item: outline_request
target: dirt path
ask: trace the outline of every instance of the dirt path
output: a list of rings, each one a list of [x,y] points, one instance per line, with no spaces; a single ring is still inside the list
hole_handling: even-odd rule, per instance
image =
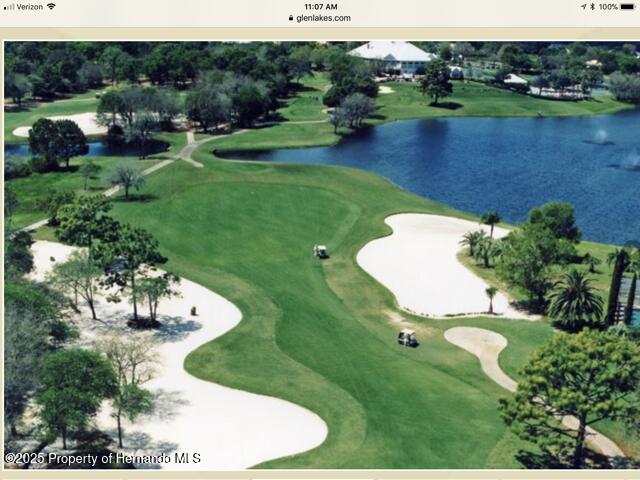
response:
[[[454,327],[444,332],[445,339],[454,345],[467,351],[479,359],[483,372],[490,378],[502,387],[512,392],[516,391],[517,383],[507,375],[503,371],[499,365],[499,353],[507,346],[508,342],[504,336],[490,330],[472,327]],[[589,444],[595,449],[609,457],[625,457],[624,453],[616,443],[589,426],[587,430]],[[561,422],[570,429],[577,429],[578,421],[574,416],[564,416]]]

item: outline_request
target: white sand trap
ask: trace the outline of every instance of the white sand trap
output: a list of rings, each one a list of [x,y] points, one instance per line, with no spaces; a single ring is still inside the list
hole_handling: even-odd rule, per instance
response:
[[[483,371],[493,380],[504,388],[511,391],[515,391],[517,383],[503,372],[498,363],[498,358],[500,353],[508,344],[507,339],[502,335],[492,331],[484,329],[472,327],[454,327],[444,332],[445,339],[451,343],[469,352],[478,357]]]
[[[379,85],[378,92],[380,94],[390,94],[396,92],[391,87],[384,85]]]
[[[450,217],[424,214],[397,214],[386,218],[385,222],[394,230],[392,235],[373,240],[364,246],[357,255],[359,265],[394,294],[400,307],[418,314],[434,316],[477,314],[487,312],[490,304],[485,292],[488,285],[459,262],[456,256],[461,248],[459,242],[465,233],[483,228],[488,232],[489,228],[474,222]],[[534,319],[511,307],[508,298],[499,292],[493,300],[494,313],[508,317]],[[493,235],[498,238],[507,235],[507,230],[496,227]]]
[[[154,333],[160,343],[158,350],[160,360],[156,377],[144,385],[156,395],[156,410],[154,414],[141,418],[134,424],[124,423],[124,451],[128,454],[151,454],[183,452],[200,453],[201,463],[160,464],[159,467],[171,470],[230,470],[245,469],[265,461],[306,451],[320,445],[327,436],[327,426],[319,416],[295,404],[275,398],[225,387],[193,377],[182,368],[185,356],[201,345],[224,334],[240,322],[242,313],[231,303],[219,295],[183,278],[179,286],[182,297],[161,302],[159,308],[160,321],[164,326]],[[113,304],[101,301],[98,310],[98,315],[107,325],[92,320],[85,309],[79,324],[83,339],[99,340],[101,336],[125,329],[124,323],[132,308],[127,303]],[[42,279],[52,265],[51,256],[62,262],[74,249],[57,243],[41,241],[32,246],[36,268],[35,278]],[[108,408],[104,408],[96,420],[100,428],[116,439],[115,420],[109,416]],[[188,314],[191,306],[197,306],[198,316],[192,318]],[[128,335],[150,335],[151,333],[126,331]],[[210,362],[219,361],[214,356]],[[151,468],[148,464],[139,468]]]
[[[107,133],[107,127],[98,124],[96,120],[96,113],[88,112],[87,113],[83,113],[65,116],[58,116],[46,117],[53,121],[67,119],[76,122],[85,135],[102,135]],[[12,132],[14,136],[23,137],[28,137],[32,126],[22,126],[17,128]]]
[[[454,345],[467,351],[479,359],[483,372],[491,379],[504,388],[512,392],[516,390],[518,384],[501,370],[498,361],[500,352],[508,345],[507,339],[502,335],[489,330],[472,327],[454,327],[444,332],[445,339]],[[617,456],[624,457],[624,453],[616,443],[588,426],[587,431],[589,444],[598,451],[608,456],[613,457]],[[579,423],[575,417],[566,416],[561,419],[563,424],[569,428],[577,430]]]

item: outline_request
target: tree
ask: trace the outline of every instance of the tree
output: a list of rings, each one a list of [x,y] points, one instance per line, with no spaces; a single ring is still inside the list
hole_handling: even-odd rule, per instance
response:
[[[481,223],[490,226],[490,237],[493,238],[494,228],[495,225],[501,222],[501,218],[498,212],[494,211],[490,211],[483,214],[481,218]]]
[[[48,226],[55,226],[59,225],[58,211],[65,205],[73,203],[76,197],[75,193],[72,191],[63,191],[49,190],[43,197],[39,197],[36,202],[38,209],[46,211],[48,218]]]
[[[119,65],[125,54],[124,53],[119,46],[113,45],[115,46],[110,46],[105,49],[101,56],[101,61],[104,66],[105,71],[113,86],[118,79],[118,75],[120,66]]]
[[[43,355],[49,351],[48,333],[47,324],[33,312],[21,310],[11,303],[5,306],[4,325],[4,410],[5,422],[10,428],[10,432],[13,436],[17,435],[17,423],[20,417],[24,412],[29,400],[35,389],[39,386],[40,374],[40,366]]]
[[[203,131],[206,133],[212,124],[216,130],[221,123],[227,122],[231,119],[232,104],[231,99],[225,94],[214,91],[214,89],[205,85],[189,92],[187,96],[185,105],[187,118],[198,123]]]
[[[93,178],[97,175],[100,170],[100,166],[95,163],[89,157],[82,165],[79,170],[80,175],[83,177],[84,183],[83,188],[86,192],[88,184],[88,180]]]
[[[118,437],[118,446],[123,449],[123,439],[122,422],[121,420],[123,416],[133,423],[140,415],[151,412],[153,408],[153,393],[134,384],[127,384],[121,385],[113,400],[113,406],[115,411],[114,415],[117,421]]]
[[[63,291],[72,293],[74,296],[74,304],[77,309],[78,303],[78,296],[82,298],[90,309],[94,320],[98,320],[95,309],[95,297],[99,290],[99,280],[102,275],[102,271],[91,257],[87,249],[74,251],[64,263],[56,263],[47,280],[53,285]]]
[[[140,279],[136,285],[138,298],[147,303],[149,310],[149,321],[152,325],[157,324],[157,310],[159,303],[162,298],[167,298],[179,296],[179,292],[173,289],[172,285],[179,283],[180,278],[170,273],[166,273],[159,276],[147,276]]]
[[[155,116],[151,113],[147,111],[141,111],[135,114],[132,122],[125,128],[125,136],[128,142],[137,142],[140,147],[139,159],[146,159],[146,146],[154,131],[158,130],[159,124]]]
[[[461,245],[469,248],[469,256],[475,257],[475,250],[478,245],[486,236],[486,232],[483,230],[477,230],[479,231],[469,232],[465,233],[459,243]]]
[[[121,420],[123,416],[132,422],[141,414],[149,412],[152,408],[151,393],[140,386],[154,377],[155,372],[154,367],[158,359],[155,349],[155,342],[148,338],[118,337],[114,336],[101,342],[100,351],[104,354],[116,373],[118,384],[117,392],[113,399],[113,415],[116,419],[118,431],[119,446],[123,448],[123,433]]]
[[[337,134],[338,128],[345,125],[347,120],[345,115],[343,111],[339,107],[335,107],[329,115],[329,120],[330,124],[334,127],[334,134]]]
[[[29,145],[33,155],[32,164],[36,171],[43,172],[57,169],[60,161],[64,161],[68,169],[70,160],[73,156],[86,154],[88,150],[84,134],[77,124],[70,120],[63,120],[53,121],[46,118],[39,118],[29,132]]]
[[[109,398],[116,394],[117,388],[117,380],[116,375],[111,365],[94,352],[77,349],[71,349],[50,354],[44,360],[42,372],[42,378],[43,390],[36,396],[36,401],[41,407],[39,415],[50,433],[62,435],[63,449],[67,449],[67,437],[70,432],[84,427],[88,419],[96,413],[103,399]]]
[[[57,169],[59,165],[59,149],[60,139],[58,129],[54,121],[46,118],[41,118],[37,120],[29,131],[29,144],[32,155],[33,153],[32,165],[34,169],[39,172],[44,172]]]
[[[107,240],[114,237],[118,229],[118,222],[105,214],[112,208],[106,196],[100,194],[92,196],[78,196],[72,204],[65,205],[58,210],[59,227],[55,233],[56,237],[63,242],[78,246],[89,247],[97,239]]]
[[[582,468],[584,463],[587,428],[604,420],[626,420],[639,417],[640,405],[637,390],[640,379],[640,347],[626,338],[592,330],[586,329],[575,335],[557,335],[550,342],[534,353],[523,370],[515,394],[511,399],[501,399],[501,409],[504,420],[520,438],[535,443],[547,455],[561,464],[568,464],[574,469]],[[571,416],[576,419],[577,429],[561,423],[560,418]]]
[[[32,90],[32,86],[27,76],[22,74],[9,72],[5,76],[5,95],[11,97],[14,103],[21,107],[23,98]]]
[[[638,274],[634,272],[631,281],[630,288],[627,301],[624,320],[625,324],[630,325],[632,320],[633,313],[637,286],[637,282]]]
[[[636,104],[640,103],[640,77],[637,75],[626,75],[618,73],[614,73],[609,78],[609,89],[616,99],[624,102]]]
[[[137,308],[138,300],[138,292],[136,281],[142,266],[151,268],[161,264],[166,263],[167,259],[160,254],[157,241],[148,231],[125,224],[119,227],[114,238],[110,241],[98,241],[93,245],[92,250],[93,255],[105,271],[106,277],[104,283],[109,286],[117,285],[123,288],[128,285],[131,295],[131,302],[133,306],[133,322],[137,327],[145,326],[140,321]]]
[[[311,63],[310,59],[311,55],[311,49],[307,46],[303,46],[294,49],[288,58],[292,73],[297,82],[299,83],[301,77],[311,72]]]
[[[113,90],[109,90],[101,96],[97,109],[97,117],[99,122],[104,125],[112,127],[116,125],[118,113],[123,110],[123,99],[119,91]]]
[[[486,287],[485,292],[486,294],[489,299],[489,306],[488,313],[490,314],[494,314],[493,305],[493,300],[495,296],[498,292],[498,288],[491,286],[487,288]]]
[[[612,325],[616,323],[618,312],[619,299],[621,283],[624,273],[628,266],[630,257],[628,250],[624,249],[617,249],[608,256],[608,260],[609,264],[613,259],[614,267],[612,274],[607,306],[607,313],[605,318],[607,325]]]
[[[59,149],[58,154],[60,159],[65,162],[65,165],[68,170],[70,159],[75,156],[84,155],[88,152],[88,147],[85,135],[76,122],[66,119],[55,121],[58,132],[60,138],[59,143]]]
[[[550,202],[542,206],[534,208],[529,212],[528,219],[528,223],[533,224],[538,224],[550,230],[556,239],[564,239],[577,244],[581,238],[581,233],[575,222],[575,210],[571,204],[562,202]]]
[[[372,100],[362,93],[353,93],[344,98],[341,103],[339,109],[345,120],[351,128],[360,128],[362,125],[362,121],[369,116],[375,111],[375,106]]]
[[[433,104],[438,104],[438,100],[448,96],[452,93],[453,89],[451,82],[450,83],[449,69],[445,62],[440,59],[433,59],[427,66],[423,77],[420,82],[419,87],[422,95],[429,95],[433,100]]]
[[[602,327],[603,300],[592,286],[589,279],[585,273],[573,269],[563,275],[562,279],[556,282],[549,296],[549,303],[548,314],[554,321],[554,325],[570,332],[577,332],[585,328],[598,328]]]
[[[19,231],[5,236],[4,251],[4,257],[5,277],[17,277],[29,273],[33,268],[33,255],[30,248],[33,241],[29,232],[23,231]]]
[[[510,233],[503,242],[503,249],[498,266],[498,273],[500,277],[514,287],[520,288],[529,295],[529,300],[538,307],[544,306],[546,294],[552,285],[550,267],[559,260],[561,253],[559,242],[548,229],[539,225],[525,224],[521,228]]]
[[[257,119],[266,113],[265,104],[265,99],[255,84],[249,84],[241,87],[233,97],[232,102],[238,124],[245,127],[251,127]]]
[[[474,257],[476,261],[482,261],[484,268],[490,268],[490,260],[499,256],[502,252],[502,243],[489,237],[482,237],[475,247]]]
[[[125,199],[129,200],[129,192],[132,187],[138,192],[145,182],[144,177],[138,169],[129,164],[119,164],[109,179],[112,186],[118,186],[124,189],[125,193]]]

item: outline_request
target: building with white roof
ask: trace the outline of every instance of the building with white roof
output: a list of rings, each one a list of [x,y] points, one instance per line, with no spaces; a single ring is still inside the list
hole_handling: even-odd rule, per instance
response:
[[[412,44],[404,41],[371,41],[349,52],[350,55],[361,57],[365,60],[373,62],[382,62],[384,71],[391,72],[397,72],[403,74],[413,74],[417,71],[425,68],[426,64],[437,57],[435,54],[426,52]]]

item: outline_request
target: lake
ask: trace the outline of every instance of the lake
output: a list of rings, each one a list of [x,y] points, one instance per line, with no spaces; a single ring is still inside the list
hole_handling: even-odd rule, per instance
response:
[[[130,144],[117,145],[100,142],[88,142],[89,150],[86,156],[92,157],[115,156],[130,156],[137,157],[139,153],[138,145]],[[4,151],[5,157],[9,155],[23,157],[31,157],[30,149],[28,144],[4,144]],[[167,143],[159,141],[152,141],[147,144],[146,149],[147,155],[157,154],[166,151],[169,146]]]
[[[407,190],[474,214],[496,209],[508,223],[523,222],[531,208],[553,200],[569,202],[575,206],[577,221],[586,240],[617,244],[640,240],[640,109],[613,115],[558,118],[453,118],[401,121],[367,129],[346,138],[333,147],[276,150],[255,152],[225,152],[224,157],[296,163],[314,163],[341,165],[366,169],[381,175]]]

